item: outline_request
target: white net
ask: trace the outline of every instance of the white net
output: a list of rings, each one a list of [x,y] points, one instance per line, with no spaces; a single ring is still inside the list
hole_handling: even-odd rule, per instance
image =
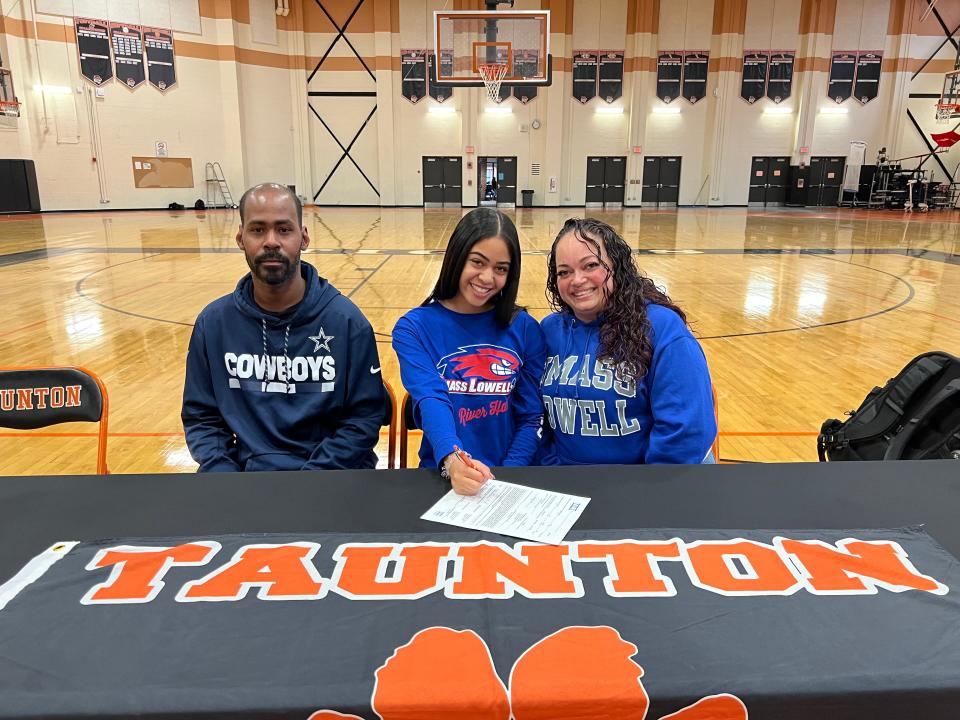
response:
[[[478,70],[486,88],[488,97],[492,100],[497,100],[502,82],[507,72],[507,66],[504,64],[479,64]]]
[[[938,103],[936,107],[936,122],[940,125],[949,125],[951,121],[958,109],[957,105],[947,104],[940,104]]]

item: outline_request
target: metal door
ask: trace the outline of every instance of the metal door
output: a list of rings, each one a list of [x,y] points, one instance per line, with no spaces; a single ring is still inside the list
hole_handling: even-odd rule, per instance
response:
[[[497,176],[498,182],[497,201],[498,205],[502,203],[515,205],[516,201],[517,167],[517,157],[497,157]]]
[[[617,204],[622,206],[625,194],[626,170],[626,157],[606,157],[604,165],[604,186],[603,199],[604,205],[608,205]]]
[[[790,157],[771,157],[769,160],[769,170],[765,201],[765,205],[785,205],[789,181]]]
[[[840,196],[840,189],[842,185],[845,161],[845,157],[827,157],[825,160],[821,198],[819,204],[825,206],[833,206],[838,205]]]
[[[457,207],[462,207],[462,163],[460,157],[451,156],[443,158],[443,185],[442,189],[443,193],[443,202],[445,206],[450,205]]]
[[[641,203],[645,205],[656,205],[659,201],[659,192],[661,168],[661,157],[644,157],[643,173],[641,193]]]
[[[661,157],[659,180],[658,204],[668,204],[677,205],[679,198],[679,188],[680,180],[681,158],[678,156]]]
[[[444,201],[443,187],[444,183],[444,158],[423,156],[422,160],[423,206],[442,206]]]
[[[768,181],[770,158],[756,156],[752,158],[749,187],[748,204],[752,206],[761,206],[765,204],[766,194],[766,189]]]
[[[588,206],[601,206],[604,201],[604,196],[603,189],[605,174],[605,157],[587,157],[586,192],[585,204]]]

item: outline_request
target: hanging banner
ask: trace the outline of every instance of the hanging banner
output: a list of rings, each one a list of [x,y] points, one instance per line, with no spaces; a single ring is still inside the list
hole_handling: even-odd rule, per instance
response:
[[[573,87],[572,91],[573,97],[584,105],[597,95],[598,54],[596,51],[576,50],[573,56]]]
[[[98,20],[82,18],[75,18],[75,28],[81,75],[96,86],[100,86],[113,78],[113,73],[110,50],[109,28],[106,22]]]
[[[624,51],[616,51],[604,50],[600,52],[598,78],[598,95],[610,104],[622,96],[623,81]]]
[[[665,103],[669,103],[681,95],[681,82],[683,67],[683,55],[678,52],[665,51],[658,54],[657,75],[657,97]]]
[[[750,104],[753,104],[766,95],[766,81],[768,57],[766,52],[744,52],[741,88],[741,98]]]
[[[159,90],[163,92],[177,84],[175,61],[174,45],[171,30],[143,27],[143,35],[147,67],[147,76],[149,83]]]
[[[794,51],[772,51],[770,55],[766,96],[777,104],[790,97],[792,90],[792,83],[794,63]]]
[[[864,105],[877,96],[881,73],[882,51],[859,51],[857,60],[853,96]]]
[[[428,94],[437,102],[442,103],[452,96],[453,92],[453,88],[448,86],[441,86],[436,84],[434,80],[437,76],[436,59],[434,52],[427,51],[428,79]]]
[[[111,46],[113,53],[115,74],[118,80],[130,89],[135,89],[145,81],[142,33],[140,26],[126,25],[119,23],[110,23]]]
[[[537,72],[539,57],[539,51],[532,49],[515,50],[513,57],[514,70],[513,74],[519,77],[533,77]],[[515,98],[525,105],[537,97],[538,89],[536,85],[514,85],[511,92]]]
[[[960,643],[953,641],[960,622],[960,565],[922,529],[700,530],[666,529],[574,532],[560,545],[518,542],[467,532],[369,534],[205,535],[197,538],[137,537],[55,544],[6,585],[0,595],[0,694],[4,718],[120,717],[353,719],[608,718],[628,719],[795,720],[842,718],[954,718],[960,690]]]
[[[709,53],[705,51],[693,51],[684,53],[682,84],[682,95],[689,103],[694,104],[705,97],[708,73]]]
[[[416,104],[420,100],[427,95],[427,60],[425,50],[401,50],[401,94],[412,103]]]
[[[850,51],[834,51],[832,55],[827,94],[835,102],[839,104],[850,98],[853,88],[857,53]]]

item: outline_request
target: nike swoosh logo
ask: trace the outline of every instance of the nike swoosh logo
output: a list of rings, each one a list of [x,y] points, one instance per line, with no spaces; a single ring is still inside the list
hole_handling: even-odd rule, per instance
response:
[[[370,373],[374,375],[380,373],[381,369],[380,367],[375,367],[371,366],[370,369]]]

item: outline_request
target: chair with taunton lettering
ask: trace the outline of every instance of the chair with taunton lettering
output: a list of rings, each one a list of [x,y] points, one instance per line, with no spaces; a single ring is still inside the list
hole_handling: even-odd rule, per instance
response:
[[[65,366],[61,367],[14,367],[0,368],[0,427],[22,430],[31,430],[67,422],[92,422],[99,423],[96,473],[108,474],[106,457],[108,424],[108,395],[105,385],[95,373],[80,367]]]

